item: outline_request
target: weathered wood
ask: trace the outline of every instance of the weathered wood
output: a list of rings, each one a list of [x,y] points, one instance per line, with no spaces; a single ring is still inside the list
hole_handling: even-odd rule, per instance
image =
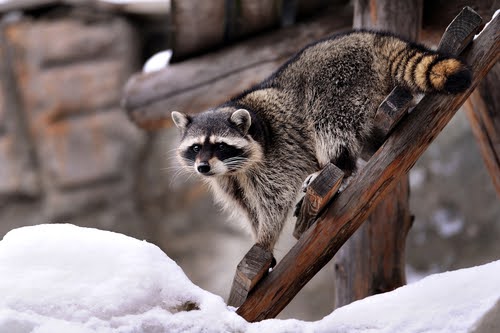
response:
[[[132,120],[140,127],[150,130],[171,126],[170,111],[177,110],[190,113],[196,113],[224,102],[230,96],[235,95],[266,78],[301,47],[317,39],[332,33],[340,29],[349,27],[352,21],[352,11],[348,8],[342,10],[337,8],[337,12],[334,20],[330,12],[312,21],[304,23],[263,36],[255,38],[217,52],[201,56],[194,59],[174,64],[163,70],[151,73],[134,75],[127,83],[122,104],[129,114]]]
[[[394,191],[390,192],[374,210],[368,219],[346,243],[335,258],[335,306],[339,307],[371,295],[392,290],[406,284],[405,265],[405,251],[406,237],[412,223],[409,206],[409,182],[408,175],[403,175]],[[355,1],[355,15],[354,22],[360,24],[365,28],[371,28],[375,27],[394,32],[413,40],[417,40],[421,27],[422,9],[423,1],[401,0],[387,0],[371,1],[369,7],[365,0]],[[413,101],[413,96],[410,91],[397,85],[379,107],[375,116],[375,125],[379,130],[384,139],[407,112]],[[365,147],[363,157],[367,160],[376,152],[369,150],[376,147]]]
[[[268,251],[256,244],[247,252],[247,253],[238,265],[233,282],[230,294],[228,301],[228,305],[238,307],[245,301],[249,293],[268,271],[272,264],[273,256],[272,252]]]
[[[440,30],[445,28],[465,6],[469,6],[482,17],[485,22],[490,20],[494,11],[499,8],[499,4],[498,0],[476,0],[472,1],[468,0],[424,0],[423,24],[426,29],[435,30]]]
[[[413,101],[413,94],[408,90],[400,86],[396,86],[393,90],[380,105],[375,116],[374,121],[381,134],[386,137],[393,128],[407,112]]]
[[[335,195],[341,184],[344,176],[344,172],[333,164],[330,163],[324,167],[319,174],[308,186],[300,208],[300,211],[297,218],[293,236],[298,239],[314,222],[318,215]]]
[[[465,7],[450,24],[445,31],[438,47],[438,50],[456,55],[460,54],[467,45],[469,45],[482,22],[482,18],[478,15],[469,7]]]
[[[283,22],[293,22],[298,11],[306,15],[325,5],[325,1],[291,0],[241,0],[237,1],[217,0],[208,1],[188,0],[172,0],[171,26],[172,36],[172,45],[175,59],[182,58],[211,49],[259,32],[279,27],[284,15],[288,15]],[[329,5],[345,5],[347,0],[331,0]],[[290,8],[294,9],[291,13],[282,11]]]
[[[354,28],[370,28],[380,30],[393,31],[397,30],[398,35],[401,35],[412,40],[417,40],[422,20],[423,10],[423,0],[418,0],[410,1],[406,0],[402,1],[390,0],[356,0],[354,3],[354,17],[353,24]],[[414,29],[418,26],[418,30]]]
[[[412,224],[412,219],[409,208],[409,194],[410,190],[408,177],[404,175],[393,190],[378,204],[369,217],[341,248],[335,256],[335,307],[337,308],[368,296],[393,290],[406,284],[405,263],[405,254],[406,238]]]
[[[465,52],[464,59],[470,65],[473,76],[470,88],[458,95],[429,95],[424,97],[411,113],[400,122],[391,136],[355,177],[350,184],[327,209],[310,229],[303,234],[296,244],[278,264],[269,275],[258,284],[237,312],[248,321],[257,321],[276,316],[314,275],[326,264],[369,215],[386,194],[392,190],[402,176],[408,172],[417,160],[450,120],[481,80],[500,58],[500,17],[497,17],[481,34]]]
[[[224,32],[225,28],[224,24],[225,20],[225,0],[202,1],[190,0],[171,0],[172,43],[172,47],[177,57],[198,51],[205,50],[216,45],[220,45],[223,41]]]
[[[500,92],[499,88],[500,82],[500,63],[497,63],[475,91],[471,95],[465,105],[465,110],[472,128],[473,133],[479,146],[482,156],[490,175],[499,198],[500,198]]]

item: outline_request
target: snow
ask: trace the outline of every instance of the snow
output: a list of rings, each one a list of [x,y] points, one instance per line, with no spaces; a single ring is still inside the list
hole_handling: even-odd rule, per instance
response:
[[[493,15],[490,21],[488,21],[480,32],[474,36],[473,40],[475,40],[487,27],[496,17],[498,15],[500,15],[500,9],[497,9]]]
[[[143,72],[147,73],[157,71],[162,69],[168,66],[170,62],[171,58],[173,54],[173,51],[169,49],[170,50],[163,51],[156,54],[147,60],[143,67]]]
[[[314,322],[295,320],[266,320],[259,323],[248,323],[225,304],[221,298],[194,285],[185,275],[181,268],[155,245],[115,233],[65,224],[53,224],[20,228],[9,232],[0,243],[0,333],[46,333],[70,332],[74,333],[197,332],[335,332],[399,332],[471,332],[484,317],[488,317],[488,327],[498,327],[500,320],[496,314],[500,305],[500,290],[499,285],[500,261],[477,267],[433,275],[392,292],[367,298],[336,310],[321,320]]]
[[[439,235],[444,238],[449,238],[461,233],[465,225],[464,218],[460,216],[456,216],[456,213],[447,209],[439,208],[432,215],[432,221]]]
[[[423,168],[419,168],[415,167],[410,170],[409,175],[410,188],[417,188],[422,186],[427,176],[426,177],[426,172]]]
[[[0,332],[75,332],[78,327],[78,332],[153,332],[156,328],[170,331],[187,323],[214,322],[214,314],[229,318],[217,324],[211,324],[214,329],[230,327],[232,322],[245,322],[228,310],[222,299],[201,289],[190,282],[179,267],[155,245],[119,234],[65,224],[19,228],[9,232],[0,243]],[[180,310],[188,303],[199,305],[201,311],[184,312]]]

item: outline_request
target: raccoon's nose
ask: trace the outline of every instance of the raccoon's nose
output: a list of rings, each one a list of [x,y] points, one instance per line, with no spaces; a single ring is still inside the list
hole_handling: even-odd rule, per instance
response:
[[[198,172],[202,173],[200,174],[205,174],[209,172],[210,170],[210,164],[209,166],[208,162],[200,162],[197,167]]]

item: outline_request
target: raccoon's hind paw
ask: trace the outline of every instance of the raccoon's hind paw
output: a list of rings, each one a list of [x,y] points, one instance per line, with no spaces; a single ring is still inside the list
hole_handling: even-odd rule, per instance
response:
[[[303,183],[301,188],[302,192],[306,192],[307,190],[307,188],[320,173],[322,171],[318,171],[314,173],[309,175],[305,180]]]

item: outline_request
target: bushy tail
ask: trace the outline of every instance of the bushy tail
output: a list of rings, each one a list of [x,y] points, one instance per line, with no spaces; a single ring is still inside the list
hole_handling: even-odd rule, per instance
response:
[[[404,42],[406,43],[392,43],[394,49],[390,57],[390,73],[397,83],[414,91],[427,93],[432,92],[443,92],[455,94],[462,92],[468,88],[471,84],[472,74],[468,66],[458,59],[444,55],[434,51],[429,50],[421,46]]]

